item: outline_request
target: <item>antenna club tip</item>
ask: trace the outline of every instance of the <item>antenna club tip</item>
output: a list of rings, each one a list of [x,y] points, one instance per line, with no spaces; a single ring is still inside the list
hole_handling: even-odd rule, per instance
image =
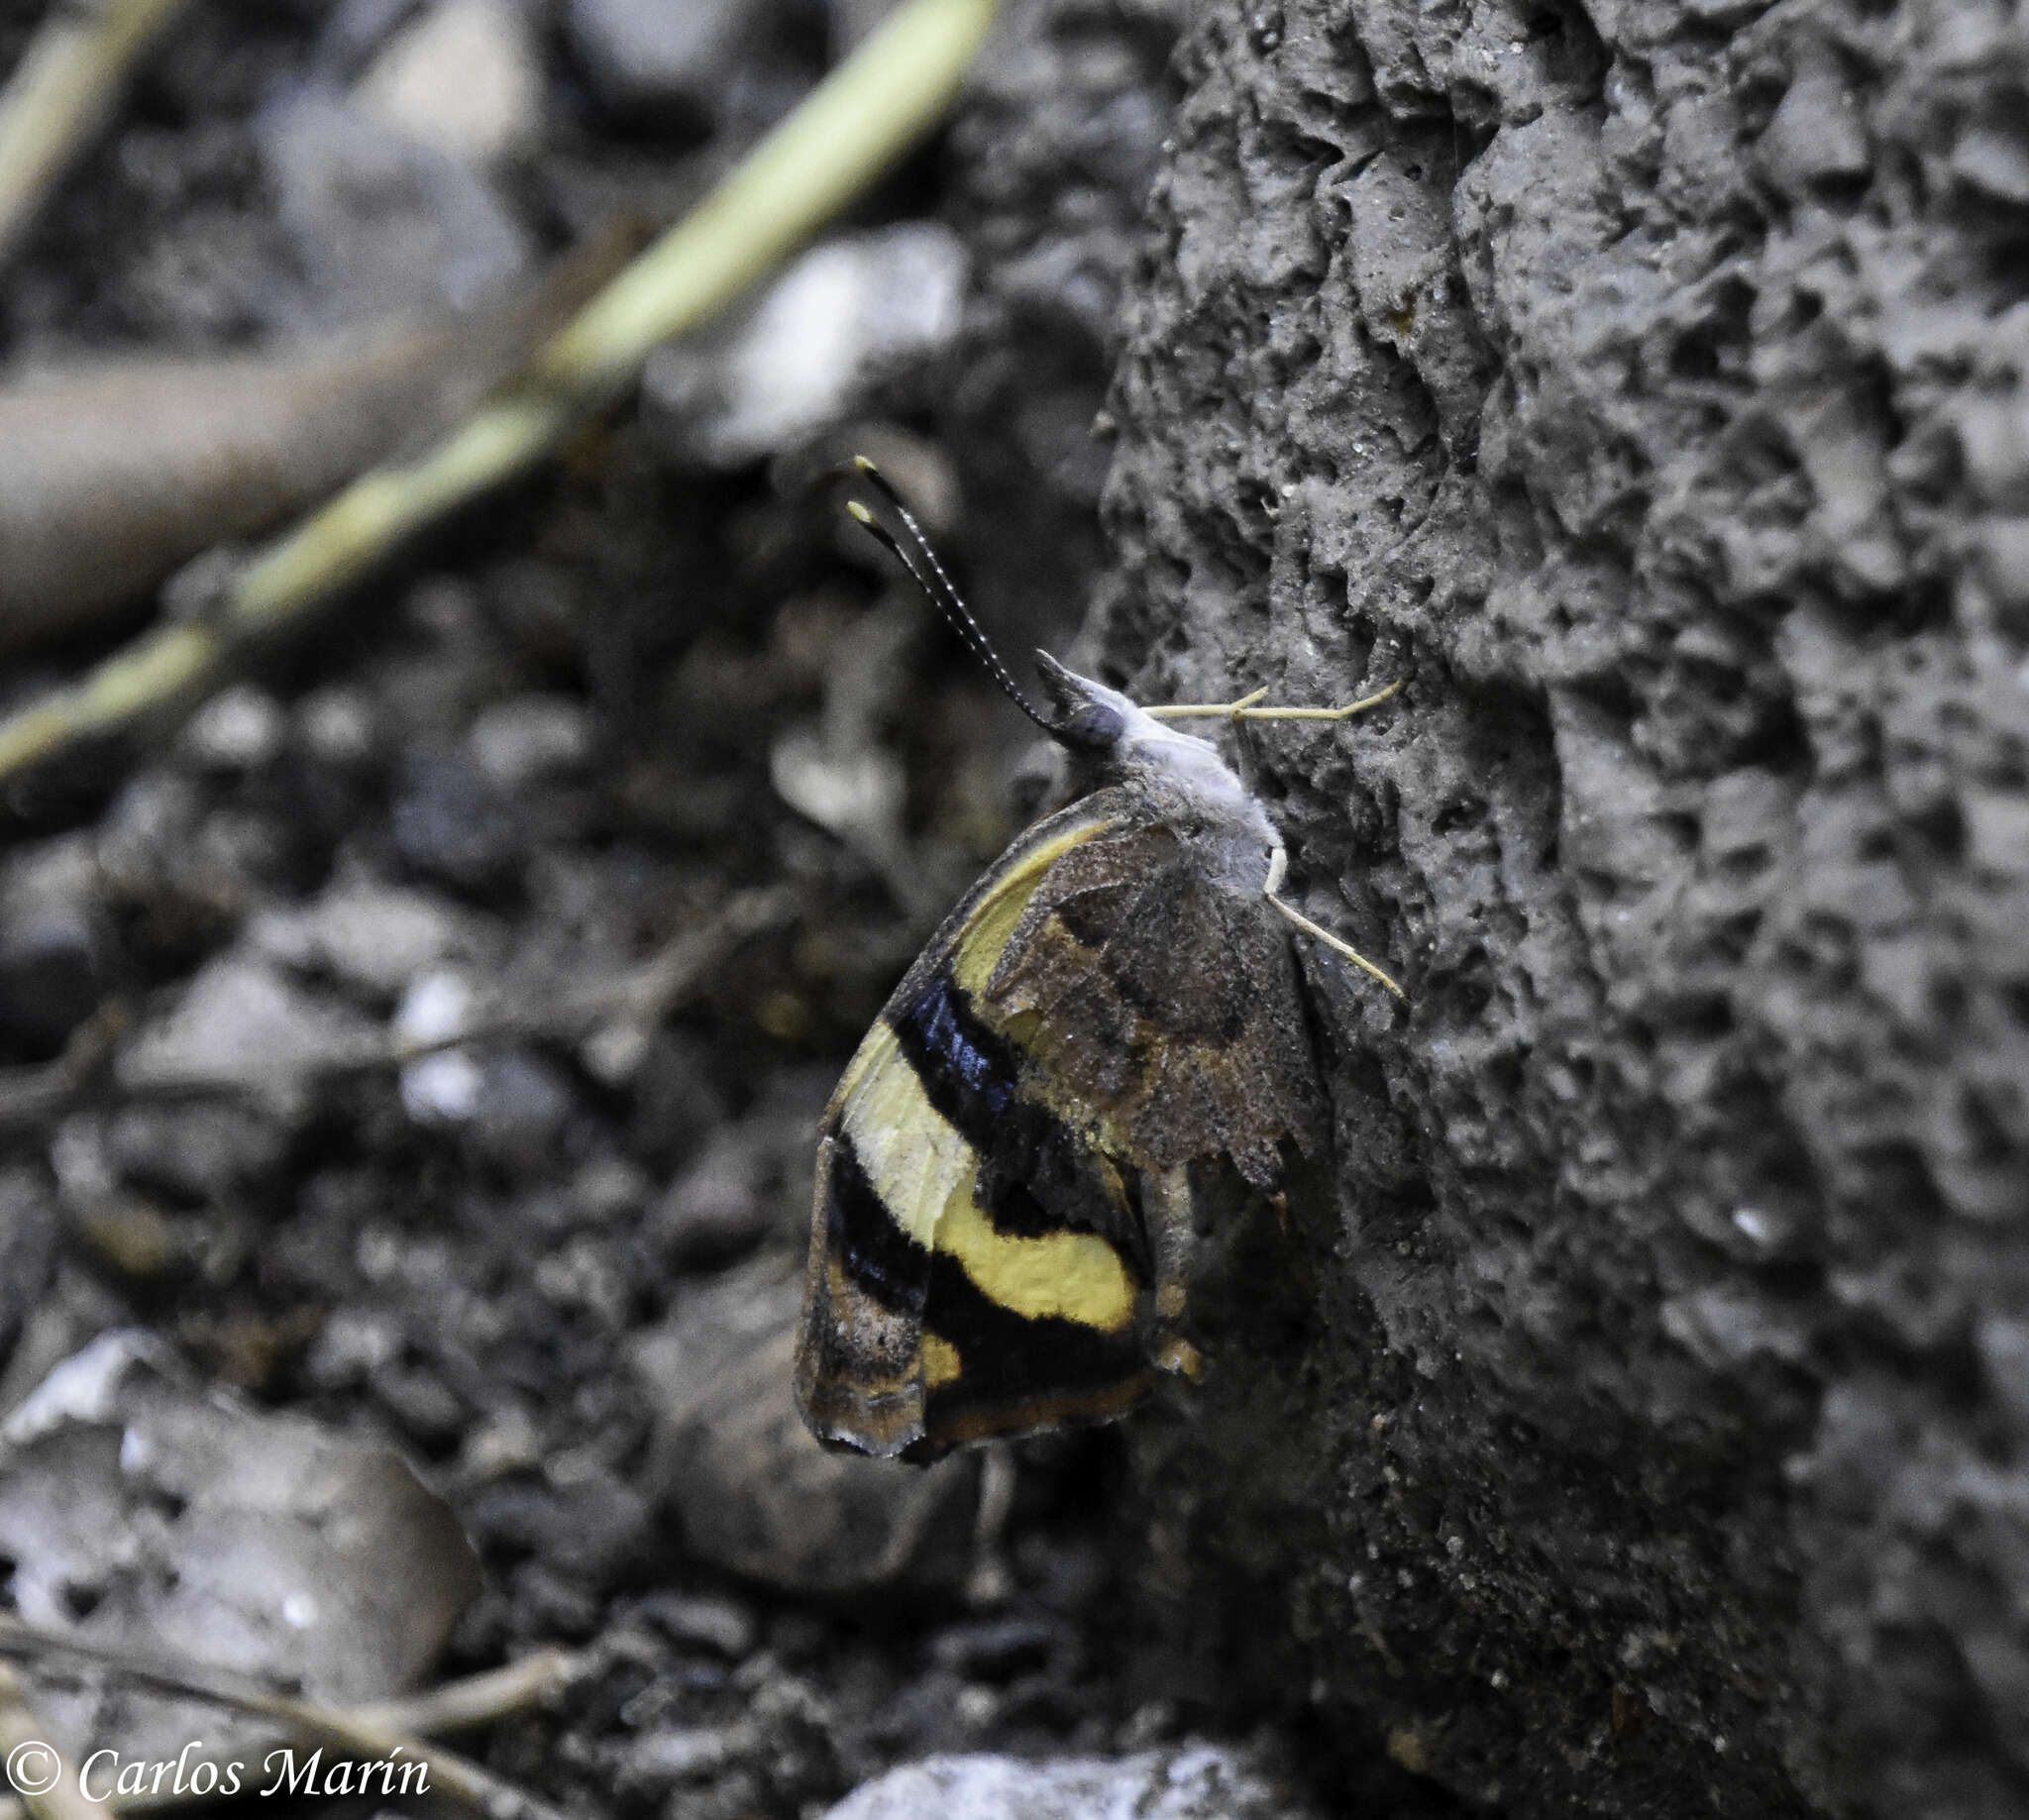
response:
[[[875,525],[874,515],[864,504],[857,500],[849,500],[846,506],[847,511],[861,525],[871,528]]]

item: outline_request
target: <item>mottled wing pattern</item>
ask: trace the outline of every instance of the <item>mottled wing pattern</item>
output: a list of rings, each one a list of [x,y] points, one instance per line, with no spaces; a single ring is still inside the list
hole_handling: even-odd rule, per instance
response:
[[[895,1455],[922,1437],[927,1365],[922,1320],[930,1273],[930,1251],[891,1214],[853,1137],[843,1131],[843,1114],[850,1104],[843,1085],[824,1120],[818,1150],[812,1233],[806,1267],[803,1326],[799,1344],[795,1381],[799,1405],[819,1440],[844,1442],[881,1455]],[[893,1032],[884,1021],[876,1024],[855,1056],[845,1085],[858,1085],[863,1126],[870,1110],[866,1090],[907,1073]],[[934,1182],[911,1184],[908,1198],[928,1204],[936,1193]]]
[[[1278,1185],[1282,1139],[1315,1156],[1325,1144],[1327,1116],[1288,933],[1259,892],[1223,884],[1168,826],[1120,825],[1065,856],[1039,884],[1003,948],[984,995],[988,1012],[1028,1032],[1024,1044],[1048,1093],[1099,1109],[1145,1168],[1172,1169],[1202,1158],[1228,1156],[1246,1179],[1264,1190]]]

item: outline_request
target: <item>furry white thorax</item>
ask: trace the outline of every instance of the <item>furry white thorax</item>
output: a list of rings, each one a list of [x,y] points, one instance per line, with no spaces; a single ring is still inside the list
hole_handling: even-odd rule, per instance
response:
[[[1093,700],[1121,715],[1121,728],[1109,760],[1123,782],[1140,785],[1157,798],[1174,798],[1202,826],[1201,838],[1210,836],[1220,877],[1243,890],[1274,890],[1286,862],[1282,840],[1262,807],[1214,744],[1156,719],[1124,696],[1089,679],[1078,679]]]

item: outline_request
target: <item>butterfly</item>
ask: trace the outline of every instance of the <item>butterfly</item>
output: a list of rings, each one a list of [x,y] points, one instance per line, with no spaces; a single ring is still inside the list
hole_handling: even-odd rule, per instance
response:
[[[1283,1180],[1285,1145],[1316,1158],[1329,1141],[1326,1094],[1306,1021],[1291,931],[1297,928],[1345,957],[1400,1000],[1396,981],[1282,899],[1286,849],[1264,810],[1213,744],[1172,726],[1180,718],[1342,720],[1395,696],[1402,682],[1341,708],[1260,707],[1264,690],[1233,703],[1146,708],[1037,653],[1051,713],[1030,703],[968,609],[900,494],[864,457],[855,465],[901,527],[900,535],[857,498],[847,508],[908,571],[1006,692],[1067,757],[1072,801],[1022,832],[942,922],[854,1054],[822,1118],[795,1386],[801,1413],[820,1443],[924,1463],[966,1444],[1111,1420],[1134,1406],[1165,1371],[1196,1377],[1203,1362],[1186,1330],[1194,1242],[1194,1174],[1218,1166],[1271,1197]]]

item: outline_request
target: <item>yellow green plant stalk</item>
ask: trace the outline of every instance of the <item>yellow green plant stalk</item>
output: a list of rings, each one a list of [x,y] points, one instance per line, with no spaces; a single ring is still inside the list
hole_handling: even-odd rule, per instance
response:
[[[89,0],[82,5],[55,0],[0,95],[0,262],[10,258],[62,173],[109,115],[133,68],[188,0]]]
[[[702,324],[731,303],[870,185],[946,112],[993,19],[996,0],[905,0],[887,20],[683,220],[623,271],[543,348],[526,372],[421,460],[368,473],[246,565],[212,612],[147,634],[75,684],[0,722],[0,785],[79,739],[115,731],[145,712],[192,703],[220,679],[237,645],[301,618],[442,514],[537,464],[583,420],[625,391],[656,345]]]

